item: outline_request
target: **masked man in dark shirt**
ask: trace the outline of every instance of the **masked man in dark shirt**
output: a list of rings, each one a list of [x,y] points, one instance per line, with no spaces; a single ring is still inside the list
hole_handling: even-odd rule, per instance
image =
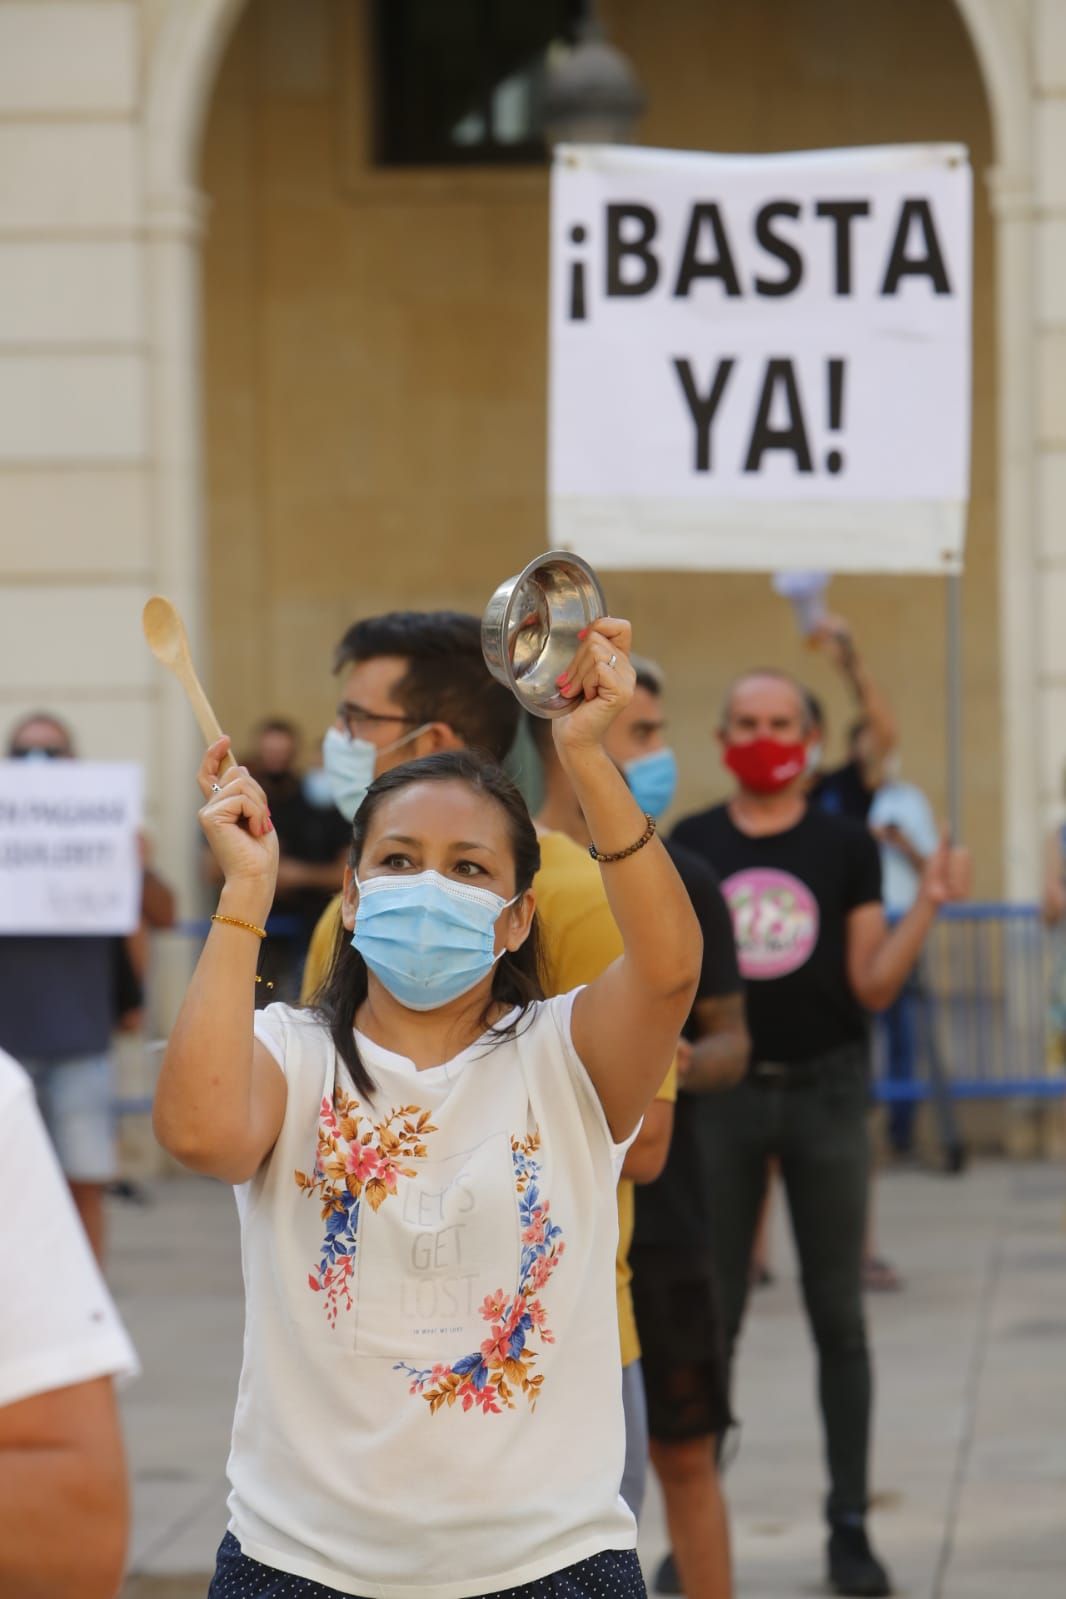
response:
[[[926,863],[915,905],[890,932],[884,919],[877,845],[864,826],[812,808],[805,795],[811,724],[801,686],[783,674],[758,670],[735,681],[727,696],[719,732],[725,764],[737,781],[732,800],[681,821],[673,837],[713,866],[732,914],[752,1040],[752,1064],[742,1084],[718,1097],[708,1167],[712,1256],[719,1274],[727,1346],[734,1347],[745,1305],[752,1245],[771,1157],[779,1161],[801,1266],[804,1298],[818,1352],[819,1388],[829,1474],[829,1579],[838,1594],[876,1596],[891,1592],[889,1578],[866,1537],[868,1449],[872,1385],[861,1293],[861,1265],[868,1187],[868,1011],[884,1010],[901,990],[941,904],[963,896],[969,871],[966,853],[942,843]]]

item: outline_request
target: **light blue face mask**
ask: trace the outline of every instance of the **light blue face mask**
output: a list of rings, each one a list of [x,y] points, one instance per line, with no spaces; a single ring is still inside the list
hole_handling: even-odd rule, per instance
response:
[[[628,786],[641,809],[657,819],[669,809],[676,795],[678,772],[676,756],[672,748],[664,748],[628,762],[623,769]]]
[[[382,749],[366,740],[351,737],[348,733],[334,726],[328,729],[322,743],[323,769],[328,776],[332,802],[347,821],[352,822],[374,778],[377,760],[382,755],[391,753],[419,736],[429,724],[423,724]]]
[[[500,913],[520,897],[507,901],[485,889],[450,880],[431,870],[414,875],[373,877],[357,885],[360,895],[351,943],[380,982],[403,1006],[416,1011],[434,1010],[469,992],[490,972],[504,951],[495,952],[495,926]]]
[[[329,781],[332,801],[345,820],[352,821],[373,780],[377,755],[376,747],[367,740],[354,739],[345,732],[332,726],[325,734],[322,745],[323,769]]]

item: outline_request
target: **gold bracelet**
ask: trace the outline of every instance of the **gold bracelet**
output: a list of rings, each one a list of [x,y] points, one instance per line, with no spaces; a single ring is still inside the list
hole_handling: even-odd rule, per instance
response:
[[[247,930],[253,933],[261,940],[265,939],[267,935],[266,930],[252,923],[217,913],[211,915],[210,921],[230,925]]]
[[[589,853],[593,860],[600,864],[607,864],[616,862],[626,859],[639,851],[649,842],[656,832],[657,824],[655,818],[648,813],[645,813],[647,825],[644,833],[636,842],[625,849],[614,853],[604,854],[599,852],[594,845],[589,844]]]

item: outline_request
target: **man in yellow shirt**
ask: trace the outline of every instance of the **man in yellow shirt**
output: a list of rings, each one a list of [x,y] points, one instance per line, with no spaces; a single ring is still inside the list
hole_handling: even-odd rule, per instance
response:
[[[378,742],[372,777],[431,750],[420,748],[424,735],[406,745],[392,746],[397,725],[427,723],[439,748],[480,747],[489,757],[501,762],[513,742],[519,711],[514,697],[491,678],[482,661],[477,620],[449,618],[443,630],[439,613],[405,613],[402,618],[374,618],[355,625],[337,648],[338,663],[345,674],[339,719],[361,713],[360,734]],[[600,872],[587,852],[562,831],[552,831],[550,816],[539,823],[542,865],[533,885],[543,942],[546,995],[565,992],[590,982],[622,954],[622,941],[608,906]],[[619,1189],[619,1244],[616,1267],[621,1354],[626,1404],[627,1450],[623,1493],[635,1514],[639,1514],[647,1462],[647,1430],[628,1257],[634,1224],[634,1180],[650,1182],[662,1168],[669,1146],[676,1081],[672,1070],[627,1156]],[[301,990],[301,1001],[308,1004],[327,976],[341,928],[339,895],[324,911],[312,935]],[[435,668],[424,680],[424,693],[415,701],[406,691],[413,669],[397,654],[370,654],[380,641],[396,652],[401,647],[424,650],[442,630],[451,635],[452,655],[428,656]],[[490,690],[491,718],[476,716],[478,696],[470,691],[479,673]],[[449,676],[459,674],[466,680],[467,702],[452,703],[448,694]]]
[[[478,619],[453,613],[396,613],[359,622],[346,633],[335,653],[335,671],[343,674],[338,719],[324,746],[325,769],[331,772],[338,807],[350,820],[373,778],[402,762],[443,749],[470,747],[501,763],[513,744],[519,713],[517,703],[483,666]],[[534,728],[545,769],[549,803],[540,819],[542,867],[533,884],[546,954],[546,993],[564,992],[592,980],[621,953],[621,941],[609,910],[599,870],[572,834],[587,844],[587,827],[561,769],[555,767],[549,722]],[[647,1459],[647,1433],[628,1257],[634,1218],[634,1182],[650,1183],[662,1169],[670,1144],[676,1083],[672,1072],[646,1115],[640,1135],[628,1153],[619,1190],[619,1243],[617,1271],[620,1341],[627,1412],[627,1467],[624,1485],[627,1502],[639,1514]],[[301,991],[301,1001],[308,1004],[327,976],[341,929],[339,895],[321,916],[312,936]],[[361,775],[355,757],[365,764]]]

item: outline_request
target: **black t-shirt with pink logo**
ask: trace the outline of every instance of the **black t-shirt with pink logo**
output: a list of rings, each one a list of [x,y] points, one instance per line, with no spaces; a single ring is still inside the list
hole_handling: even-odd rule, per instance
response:
[[[846,971],[846,923],[851,910],[881,899],[881,870],[877,844],[864,827],[848,819],[808,809],[798,824],[778,834],[750,837],[735,826],[724,804],[681,820],[671,836],[707,861],[717,874],[732,915],[741,974],[744,979],[754,1061],[803,1062],[865,1037],[866,1015],[852,994]]]

